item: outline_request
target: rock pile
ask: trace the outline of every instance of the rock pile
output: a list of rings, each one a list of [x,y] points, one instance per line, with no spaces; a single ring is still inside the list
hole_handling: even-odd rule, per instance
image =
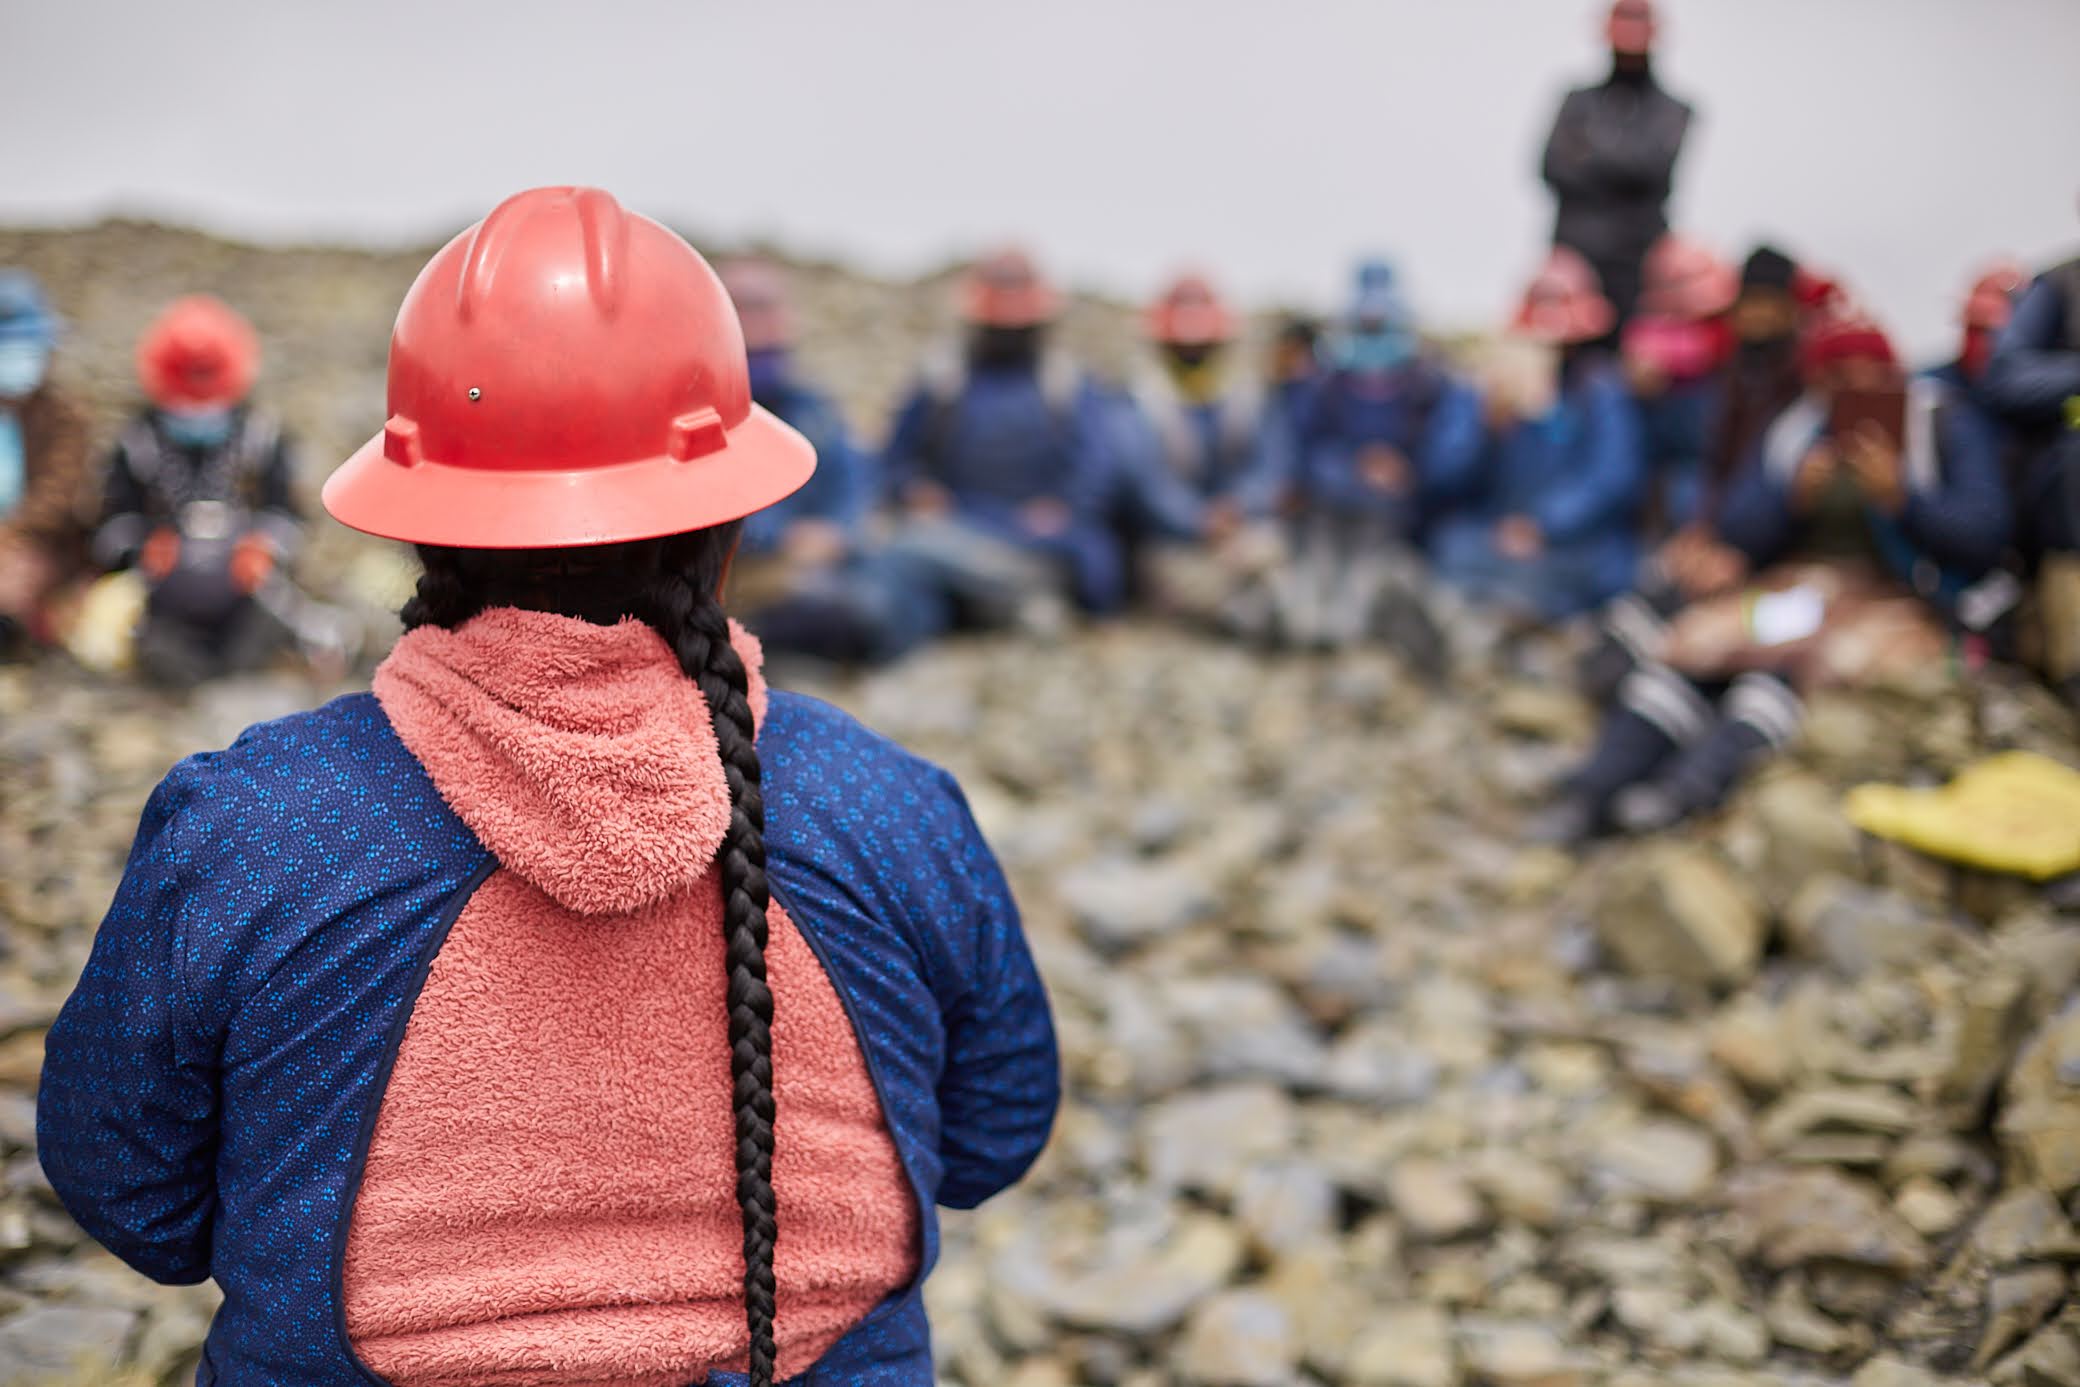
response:
[[[1663,841],[1608,849],[1581,863],[1521,844],[1517,826],[1584,735],[1588,711],[1558,691],[1563,650],[1538,641],[1471,658],[1448,697],[1427,692],[1383,655],[1273,659],[1170,631],[1129,624],[1042,644],[964,641],[824,692],[958,774],[1013,876],[1059,1017],[1069,1094],[1054,1142],[1027,1183],[973,1214],[951,1216],[931,1298],[943,1381],[957,1384],[1434,1387],[1726,1387],[1770,1383],[2080,1385],[2080,1002],[2080,916],[2050,893],[1947,869],[1857,836],[1837,811],[1840,790],[1864,778],[1938,778],[1987,748],[2021,746],[2074,760],[2072,727],[2048,696],[1999,678],[1821,702],[1806,746],[1717,820]],[[323,695],[294,679],[241,680],[174,703],[50,664],[0,674],[0,1382],[174,1383],[193,1367],[212,1293],[151,1287],[91,1247],[54,1204],[33,1156],[33,1094],[43,1031],[77,973],[148,789],[176,757]],[[120,396],[124,335],[176,287],[235,287],[273,337],[274,388],[322,457],[374,427],[384,323],[417,257],[236,250],[178,233],[118,224],[76,238],[0,234],[0,254],[45,271],[78,329],[72,365],[105,409]],[[885,388],[890,321],[923,335],[918,294],[815,270],[806,321],[831,325],[828,363],[856,401]],[[334,536],[315,562],[321,585],[362,552]],[[876,351],[841,356],[835,325],[867,322]]]

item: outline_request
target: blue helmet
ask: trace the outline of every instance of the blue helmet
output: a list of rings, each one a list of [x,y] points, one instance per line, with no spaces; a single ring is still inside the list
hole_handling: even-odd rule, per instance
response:
[[[51,309],[40,283],[25,270],[0,268],[0,340],[33,342],[46,347],[54,344],[61,322]]]
[[[1352,295],[1331,351],[1332,361],[1345,370],[1368,372],[1392,370],[1414,357],[1419,347],[1412,310],[1398,288],[1398,278],[1391,263],[1381,258],[1363,260],[1356,269]]]
[[[1347,317],[1355,325],[1412,329],[1412,313],[1399,288],[1397,274],[1392,264],[1384,259],[1375,258],[1362,261],[1357,267]]]

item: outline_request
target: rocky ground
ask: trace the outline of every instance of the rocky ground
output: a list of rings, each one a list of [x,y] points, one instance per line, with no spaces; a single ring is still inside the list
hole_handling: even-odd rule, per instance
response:
[[[2070,722],[2045,694],[2017,680],[1952,681],[1816,705],[1807,745],[1719,819],[1675,838],[1605,850],[1580,863],[1520,843],[1521,819],[1585,736],[1589,712],[1564,691],[1564,642],[1471,649],[1448,696],[1425,692],[1383,655],[1270,659],[1174,632],[1129,624],[1042,643],[958,642],[866,679],[812,685],[958,773],[1017,884],[1063,1036],[1069,1096],[1054,1143],[1029,1181],[975,1214],[954,1216],[930,1295],[947,1383],[1590,1387],[1594,1384],[2080,1384],[2080,1005],[2080,912],[2020,883],[1956,872],[1859,837],[1837,810],[1840,789],[1865,778],[1939,778],[1987,748],[2023,746],[2079,760]],[[327,693],[288,675],[241,681],[173,702],[53,663],[0,672],[0,1383],[185,1380],[211,1305],[208,1289],[155,1289],[82,1241],[38,1176],[31,1127],[42,1032],[80,965],[147,791],[174,758]],[[419,256],[252,250],[120,223],[71,236],[0,233],[0,257],[46,273],[77,329],[69,369],[106,419],[121,405],[127,335],[172,291],[199,284],[248,306],[271,338],[273,395],[326,460],[375,428],[386,321]],[[936,321],[931,293],[811,271],[812,353],[867,418]],[[313,562],[318,586],[345,589],[363,550],[335,532]],[[1084,304],[1077,331],[1118,351],[1119,313]]]

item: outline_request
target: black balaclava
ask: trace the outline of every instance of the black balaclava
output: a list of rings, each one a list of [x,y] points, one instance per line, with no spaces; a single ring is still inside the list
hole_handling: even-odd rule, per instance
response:
[[[1609,82],[1612,86],[1643,87],[1653,82],[1651,55],[1646,53],[1626,53],[1613,50]]]
[[[1038,366],[1042,343],[1041,325],[1004,326],[980,324],[972,328],[968,348],[970,363],[977,370],[999,370],[1032,369]]]
[[[1788,256],[1773,246],[1762,244],[1752,251],[1743,266],[1740,283],[1741,291],[1768,290],[1791,296],[1796,276],[1796,265]],[[1795,323],[1777,336],[1759,339],[1741,338],[1736,345],[1736,363],[1743,371],[1768,372],[1781,368],[1795,351],[1797,333]]]

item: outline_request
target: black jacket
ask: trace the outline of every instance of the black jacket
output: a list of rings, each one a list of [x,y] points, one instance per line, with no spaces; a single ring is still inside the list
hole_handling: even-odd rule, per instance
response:
[[[1636,293],[1639,265],[1650,245],[1667,229],[1665,205],[1673,184],[1674,169],[1693,110],[1647,77],[1632,79],[1616,76],[1599,85],[1572,90],[1561,104],[1544,152],[1541,176],[1559,200],[1553,241],[1579,251],[1605,278],[1605,289],[1623,313]]]

